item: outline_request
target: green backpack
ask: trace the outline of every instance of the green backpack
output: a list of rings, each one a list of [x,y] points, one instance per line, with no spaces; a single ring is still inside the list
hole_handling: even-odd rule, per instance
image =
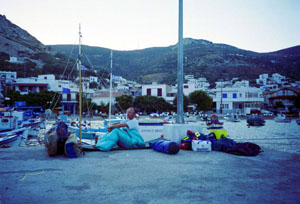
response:
[[[70,158],[76,158],[80,156],[80,155],[84,155],[84,153],[80,146],[79,146],[76,135],[75,133],[71,133],[68,138],[65,144],[65,155]]]

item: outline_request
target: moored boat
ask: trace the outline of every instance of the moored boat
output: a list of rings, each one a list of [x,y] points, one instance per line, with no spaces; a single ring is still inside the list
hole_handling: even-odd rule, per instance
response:
[[[208,129],[219,129],[223,128],[223,122],[220,122],[217,115],[215,114],[213,114],[209,119],[206,124]]]
[[[265,120],[256,114],[252,114],[251,116],[247,118],[247,124],[250,126],[264,126],[265,124]]]
[[[241,121],[238,116],[237,114],[233,114],[229,115],[223,118],[226,120],[232,122],[240,122]]]
[[[286,118],[286,115],[282,114],[277,114],[277,115],[274,119],[275,122],[288,123],[292,122],[291,121],[290,119]]]

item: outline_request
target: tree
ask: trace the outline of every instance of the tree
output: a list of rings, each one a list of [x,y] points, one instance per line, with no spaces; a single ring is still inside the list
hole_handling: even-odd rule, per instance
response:
[[[294,102],[294,104],[296,108],[300,108],[300,93],[298,93],[296,98]]]
[[[121,95],[123,96],[116,97],[116,102],[118,103],[117,108],[120,111],[126,110],[130,107],[132,106],[133,97],[130,95]]]
[[[213,103],[213,101],[211,97],[204,91],[199,90],[201,91],[196,91],[192,92],[189,96],[190,100],[191,103],[196,104],[197,104],[197,110],[202,110],[204,111],[211,110]]]
[[[183,103],[184,109],[184,111],[187,111],[188,109],[189,102],[190,102],[188,97],[184,95],[183,97],[183,101],[184,105]],[[177,109],[177,95],[173,100],[173,104],[175,109]]]
[[[162,98],[151,96],[137,96],[134,101],[133,105],[138,109],[143,112],[151,113],[152,112],[165,112],[171,110],[172,107],[170,103],[167,102]]]

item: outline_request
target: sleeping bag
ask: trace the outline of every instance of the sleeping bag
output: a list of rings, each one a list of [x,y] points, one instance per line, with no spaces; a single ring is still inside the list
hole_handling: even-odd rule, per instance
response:
[[[130,129],[125,127],[121,128],[116,128],[114,129],[110,132],[106,133],[103,137],[99,139],[96,145],[97,148],[102,151],[110,151],[113,147],[119,143],[121,143],[123,147],[131,148],[144,147],[145,145],[144,141],[138,130],[134,129]]]

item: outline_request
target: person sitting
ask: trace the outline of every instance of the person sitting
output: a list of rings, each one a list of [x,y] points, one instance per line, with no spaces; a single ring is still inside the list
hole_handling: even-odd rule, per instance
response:
[[[136,114],[134,108],[130,107],[129,109],[128,107],[127,114],[128,120],[123,122],[113,124],[107,128],[108,132],[101,138],[97,141],[96,146],[99,150],[104,151],[110,151],[114,146],[118,145],[121,147],[131,148],[144,147],[145,145],[144,141],[138,130],[138,122],[136,118]]]

